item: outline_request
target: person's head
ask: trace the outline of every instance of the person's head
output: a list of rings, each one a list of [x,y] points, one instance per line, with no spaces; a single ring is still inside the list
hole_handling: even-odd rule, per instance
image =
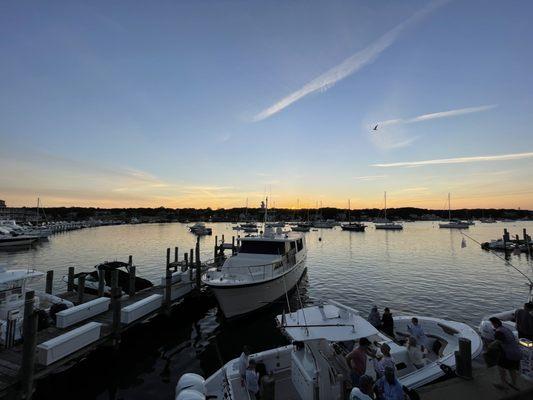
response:
[[[250,360],[248,365],[248,369],[253,370],[257,369],[256,368],[256,364],[255,360],[251,359],[253,360]]]
[[[243,347],[243,353],[248,356],[249,354],[250,356],[251,351],[250,353],[250,348],[246,345],[244,346]]]
[[[408,338],[408,342],[409,346],[413,347],[417,346],[417,342],[415,337],[411,336]]]
[[[385,343],[381,345],[381,351],[384,356],[389,357],[390,355],[391,348],[390,347],[388,344]]]
[[[390,313],[390,309],[387,307],[385,308],[384,309],[384,313],[389,314]]]
[[[373,380],[370,376],[366,375],[362,375],[359,380],[359,387],[360,389],[363,393],[368,395],[372,393],[373,385]]]
[[[419,322],[417,318],[415,317],[414,316],[411,320],[411,321],[414,325],[418,325],[418,321]]]
[[[371,310],[373,312],[377,312],[378,310],[377,306],[375,305],[374,305]]]
[[[496,329],[502,326],[502,321],[498,318],[496,317],[493,317],[489,318],[489,320],[491,323],[494,329]]]
[[[500,331],[496,331],[494,334],[494,339],[503,342],[505,342],[505,335],[504,333]]]
[[[532,302],[528,302],[524,304],[524,309],[529,312],[533,311],[533,304]]]
[[[393,384],[395,380],[395,374],[394,370],[391,366],[387,366],[386,368],[385,366],[384,374],[385,378],[389,384]]]
[[[371,344],[371,343],[367,338],[363,337],[359,339],[359,347],[366,348],[368,348]]]

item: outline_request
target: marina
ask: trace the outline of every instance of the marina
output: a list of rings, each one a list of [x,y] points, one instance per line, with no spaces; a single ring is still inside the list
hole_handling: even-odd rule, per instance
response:
[[[364,313],[375,303],[391,307],[395,315],[415,313],[458,320],[477,328],[483,316],[519,306],[527,299],[527,290],[520,278],[495,256],[481,250],[477,244],[469,241],[466,248],[461,247],[463,236],[458,230],[443,231],[434,223],[405,223],[402,241],[412,244],[410,253],[404,253],[396,236],[368,227],[364,234],[344,231],[340,227],[304,233],[308,251],[305,263],[307,270],[299,284],[299,297],[294,290],[289,295],[290,308],[299,309],[300,301],[310,306],[324,297],[345,302],[346,295],[351,305]],[[234,253],[237,240],[231,224],[210,223],[217,241],[213,252],[214,240],[191,235],[186,224],[120,225],[68,232],[63,236],[57,236],[41,246],[27,250],[0,253],[0,261],[19,268],[40,253],[39,259],[50,260],[55,264],[62,258],[49,258],[55,254],[60,255],[76,243],[86,243],[78,252],[85,265],[98,264],[95,253],[112,260],[108,245],[114,243],[120,246],[120,253],[133,253],[138,275],[149,278],[155,287],[136,294],[134,300],[139,301],[154,294],[165,296],[161,279],[165,272],[165,262],[160,248],[170,244],[170,237],[183,248],[196,247],[196,243],[201,243],[200,254],[202,260],[213,262],[225,250],[227,258]],[[201,321],[199,335],[207,335],[206,348],[192,357],[202,361],[203,367],[179,367],[181,362],[171,367],[173,383],[183,372],[198,372],[206,377],[217,368],[217,359],[230,360],[238,355],[242,345],[248,344],[258,351],[285,344],[286,340],[274,322],[275,316],[286,310],[286,300],[282,299],[270,307],[242,320],[228,321],[218,310],[216,300],[212,299],[198,309],[199,315],[189,306],[186,312],[181,305],[172,314],[182,322]],[[68,295],[68,263],[54,273],[54,293],[67,293],[67,299],[78,303],[78,295],[75,291]],[[496,236],[503,231],[503,223],[473,226],[468,234],[480,240]],[[46,390],[46,382],[55,379],[36,368],[36,398]],[[74,365],[60,374],[73,374],[84,369],[84,364],[97,361],[79,361],[79,354],[66,359]],[[472,291],[471,295],[449,281],[458,268]],[[101,335],[107,341],[112,331],[112,312],[89,320],[109,323]],[[531,261],[523,252],[521,256],[510,254],[513,263],[526,271],[531,270]],[[168,255],[171,268],[181,268],[185,258],[180,255],[178,264],[173,264],[175,252],[169,247]],[[89,346],[89,360],[102,358],[102,351],[99,346]],[[141,249],[134,239],[153,244],[157,247],[149,247],[139,254],[134,251]],[[429,263],[413,264],[414,254],[427,259]],[[149,380],[158,387],[168,385],[154,376]],[[530,222],[516,223],[516,228],[533,229]],[[125,332],[119,347],[127,347],[129,333]],[[475,266],[481,258],[485,266],[483,270],[476,270]],[[347,282],[358,282],[360,288],[355,291]],[[182,349],[173,357],[175,363],[184,354]],[[114,237],[130,237],[128,242],[118,242]],[[233,242],[221,242],[222,235],[233,238]],[[85,294],[83,302],[92,301],[94,295]],[[181,346],[169,337],[167,346]],[[477,294],[490,293],[481,303]],[[151,322],[140,328],[152,332]],[[339,294],[333,294],[326,287],[336,287]],[[411,289],[412,295],[402,291],[406,284]],[[45,264],[39,269],[45,271],[53,265]],[[215,348],[212,341],[210,332],[215,332]],[[136,391],[143,392],[142,386],[134,385]],[[439,302],[432,303],[429,298],[440,298]],[[122,306],[126,307],[133,301],[125,300]],[[189,316],[185,321],[179,316],[184,313]],[[230,342],[224,339],[228,335],[233,336]],[[51,337],[42,336],[37,343]],[[60,362],[54,366],[54,370],[62,366]],[[416,275],[416,282],[407,278]],[[448,284],[441,284],[445,276]]]

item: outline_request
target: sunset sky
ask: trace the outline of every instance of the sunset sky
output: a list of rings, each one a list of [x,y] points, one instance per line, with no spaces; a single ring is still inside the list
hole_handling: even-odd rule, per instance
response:
[[[388,192],[388,206],[444,208],[448,192],[452,192],[452,207],[486,207],[533,208],[533,2],[527,1],[280,1],[258,2],[234,1],[187,1],[121,2],[75,1],[2,1],[0,5],[0,198],[12,206],[34,205],[39,196],[45,206],[156,207],[219,207],[244,206],[247,197],[251,206],[257,206],[266,193],[277,207],[337,206],[346,208],[349,197],[353,208],[382,207],[384,190]]]

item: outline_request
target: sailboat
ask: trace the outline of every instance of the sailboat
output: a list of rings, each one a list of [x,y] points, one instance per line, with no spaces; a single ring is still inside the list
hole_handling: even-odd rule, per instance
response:
[[[351,222],[351,212],[350,199],[348,199],[348,224],[341,225],[342,230],[348,231],[363,232],[365,231],[366,225],[363,224],[359,222]]]
[[[384,192],[384,217],[383,222],[377,223],[375,223],[375,229],[388,230],[403,230],[403,225],[388,220],[387,217],[387,194],[388,193]]]
[[[448,222],[446,223],[441,223],[439,224],[439,228],[460,229],[468,229],[470,224],[469,223],[458,220],[452,220],[451,217],[451,197],[449,192],[448,194],[448,204],[449,208],[448,217]]]

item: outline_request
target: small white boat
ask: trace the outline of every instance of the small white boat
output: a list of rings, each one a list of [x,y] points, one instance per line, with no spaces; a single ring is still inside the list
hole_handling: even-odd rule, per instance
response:
[[[198,236],[211,235],[212,233],[212,228],[208,227],[207,228],[203,222],[199,222],[189,227],[190,232],[193,233]]]
[[[268,227],[263,235],[240,238],[238,253],[228,258],[219,269],[211,269],[202,278],[203,282],[214,292],[223,313],[227,318],[237,317],[251,312],[269,304],[281,297],[293,288],[300,279],[305,269],[305,257],[307,252],[304,238],[301,234],[279,232],[276,234]]]
[[[384,193],[384,218],[375,220],[375,229],[380,230],[403,230],[403,225],[392,221],[387,220],[387,196],[385,191]]]
[[[313,227],[318,228],[327,229],[331,229],[338,225],[336,222],[337,221],[329,220],[319,220],[313,222]]]
[[[414,389],[431,382],[445,375],[447,371],[455,369],[455,359],[454,352],[459,348],[459,338],[467,338],[471,341],[472,357],[479,355],[482,350],[481,338],[474,330],[465,324],[436,318],[417,316],[420,324],[431,342],[439,339],[443,347],[438,355],[431,355],[426,365],[418,369],[411,362],[407,347],[401,345],[376,329],[355,310],[336,302],[331,301],[326,304],[305,308],[289,314],[276,316],[280,327],[294,344],[257,353],[250,356],[257,364],[262,363],[275,382],[275,398],[280,400],[299,399],[325,399],[344,400],[351,387],[350,370],[345,360],[347,353],[352,350],[354,342],[364,337],[376,344],[388,344],[391,349],[391,354],[396,364],[398,379],[402,385],[410,389]],[[247,391],[241,384],[237,359],[229,362],[198,386],[198,390],[213,398],[241,400],[249,399]],[[395,333],[399,336],[408,336],[408,326],[412,316],[394,317]],[[375,376],[372,363],[368,361],[366,375]]]
[[[474,225],[473,220],[472,222],[456,220],[451,219],[451,201],[450,192],[448,195],[448,202],[449,208],[448,217],[448,222],[444,223],[439,223],[439,228],[460,229],[468,229],[470,225]]]
[[[8,270],[7,267],[0,265],[0,293],[3,293],[0,297],[0,343],[5,343],[8,324],[8,321],[14,321],[13,330],[13,340],[19,340],[22,336],[22,330],[24,314],[24,308],[27,283],[36,281],[44,276],[44,273],[31,269],[14,269]],[[34,308],[48,312],[53,304],[62,305],[66,308],[73,307],[72,303],[51,294],[35,291]]]

